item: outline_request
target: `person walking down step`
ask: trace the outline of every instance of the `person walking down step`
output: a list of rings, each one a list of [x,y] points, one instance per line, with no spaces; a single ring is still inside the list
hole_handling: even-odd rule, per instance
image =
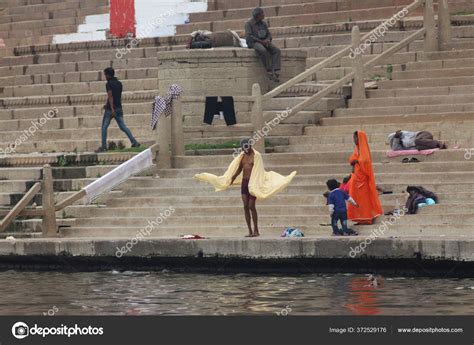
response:
[[[252,12],[252,16],[253,18],[248,21],[245,26],[245,32],[248,48],[255,49],[259,55],[267,72],[269,79],[277,83],[279,82],[279,75],[281,67],[281,50],[272,43],[272,37],[267,24],[264,20],[265,16],[263,9],[259,8],[255,8]]]
[[[256,201],[266,199],[285,189],[291,182],[296,174],[296,170],[286,177],[272,171],[268,172],[265,171],[262,157],[260,153],[252,148],[250,139],[243,139],[241,143],[242,152],[231,163],[223,176],[218,176],[208,173],[204,173],[195,175],[195,179],[208,183],[214,186],[217,191],[223,191],[234,185],[241,185],[241,194],[244,207],[245,218],[249,232],[248,237],[256,237],[260,236],[256,206]],[[252,219],[254,227],[252,231]]]
[[[107,97],[107,102],[104,108],[105,112],[103,118],[101,131],[102,140],[101,147],[95,152],[103,152],[107,151],[107,134],[108,128],[112,119],[115,119],[119,127],[127,136],[131,142],[132,147],[139,147],[140,145],[134,137],[131,132],[125,124],[123,117],[123,113],[121,100],[123,88],[122,84],[115,76],[115,72],[113,68],[109,67],[104,70],[104,74],[107,81],[106,85]]]

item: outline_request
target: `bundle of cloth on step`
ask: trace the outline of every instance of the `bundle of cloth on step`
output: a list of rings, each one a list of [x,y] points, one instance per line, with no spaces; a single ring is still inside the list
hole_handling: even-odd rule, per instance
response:
[[[408,214],[416,214],[419,208],[427,205],[433,205],[438,203],[438,198],[436,194],[420,186],[408,186],[406,191],[410,194],[406,203],[406,209],[408,209]]]
[[[187,47],[189,49],[208,49],[216,47],[238,47],[247,48],[246,41],[240,38],[236,31],[229,30],[220,32],[213,32],[206,30],[198,30],[191,33],[191,37],[188,42]]]
[[[254,149],[255,159],[249,183],[249,188],[250,194],[254,196],[259,200],[264,200],[278,193],[286,188],[297,174],[296,170],[286,177],[272,171],[265,171],[262,157],[260,153]],[[235,158],[229,166],[224,175],[218,176],[207,173],[203,173],[195,175],[195,179],[211,184],[215,189],[217,191],[223,191],[231,187],[231,182],[233,175],[237,172],[244,154],[246,154],[243,152]],[[242,179],[242,173],[235,180],[233,185],[241,185]]]

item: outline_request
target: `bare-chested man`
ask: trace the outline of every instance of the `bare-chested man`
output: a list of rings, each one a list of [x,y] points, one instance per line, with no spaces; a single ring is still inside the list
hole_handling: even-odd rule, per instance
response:
[[[255,155],[254,151],[249,143],[249,140],[241,140],[241,147],[244,152],[244,154],[238,169],[232,178],[231,185],[239,175],[243,171],[243,178],[241,187],[241,191],[247,225],[249,230],[249,235],[246,237],[256,237],[260,236],[258,226],[258,217],[256,207],[256,197],[250,194],[249,187],[249,183],[253,168],[254,164],[254,159]],[[252,231],[251,220],[253,219],[254,226],[254,231]]]

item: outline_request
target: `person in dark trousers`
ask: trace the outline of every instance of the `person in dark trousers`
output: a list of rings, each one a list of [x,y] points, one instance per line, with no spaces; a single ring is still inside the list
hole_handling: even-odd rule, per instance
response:
[[[100,148],[95,152],[103,152],[107,151],[107,131],[111,121],[115,119],[119,127],[127,136],[131,142],[132,147],[139,147],[140,145],[134,137],[131,132],[125,124],[123,117],[123,113],[121,99],[123,88],[122,84],[115,76],[115,72],[113,68],[109,67],[104,70],[104,74],[107,81],[106,85],[107,97],[107,102],[104,108],[105,112],[103,117],[101,133],[102,137],[102,143]]]
[[[260,8],[255,8],[252,12],[253,18],[248,21],[245,26],[245,34],[248,47],[255,49],[261,58],[270,79],[275,82],[279,82],[279,75],[281,67],[281,50],[272,43],[272,36],[264,19],[265,18],[264,11]]]
[[[358,235],[357,232],[347,227],[347,210],[346,201],[349,202],[356,207],[359,205],[345,192],[339,188],[340,185],[336,179],[332,179],[327,181],[327,186],[330,191],[328,198],[328,204],[331,217],[331,224],[333,231],[333,236],[344,236],[342,235],[353,236]],[[339,229],[338,222],[341,222],[342,229]]]

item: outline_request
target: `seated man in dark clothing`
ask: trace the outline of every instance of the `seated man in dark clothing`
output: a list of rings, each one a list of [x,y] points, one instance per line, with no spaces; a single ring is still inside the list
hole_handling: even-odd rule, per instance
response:
[[[255,49],[261,58],[270,79],[275,82],[279,82],[279,74],[281,67],[281,50],[272,43],[272,36],[264,19],[265,18],[264,11],[260,8],[255,8],[252,13],[253,18],[248,21],[245,26],[246,41],[249,48]]]

